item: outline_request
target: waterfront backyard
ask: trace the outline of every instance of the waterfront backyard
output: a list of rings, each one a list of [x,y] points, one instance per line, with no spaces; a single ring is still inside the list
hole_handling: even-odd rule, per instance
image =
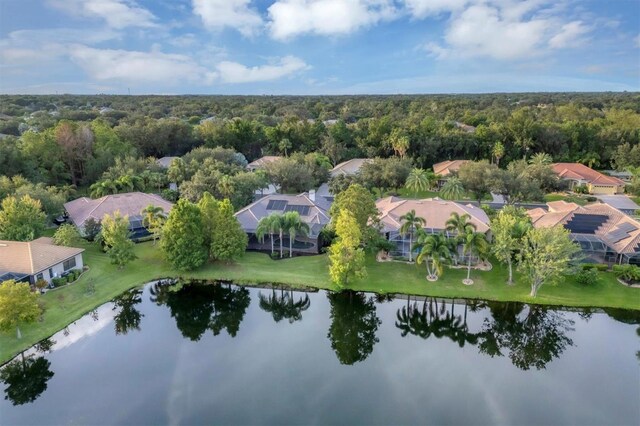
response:
[[[45,309],[42,320],[32,324],[21,326],[22,338],[18,340],[13,333],[0,334],[0,362],[6,361],[22,350],[62,329],[81,316],[126,291],[158,278],[181,277],[208,280],[228,280],[243,284],[269,284],[337,290],[328,277],[326,255],[310,256],[279,260],[272,260],[267,254],[248,252],[239,262],[229,264],[219,263],[209,264],[193,272],[179,273],[173,270],[163,258],[158,246],[149,242],[136,245],[135,251],[138,258],[121,270],[109,263],[108,257],[93,244],[86,244],[85,262],[91,269],[82,276],[78,282],[52,291],[42,296],[41,301]],[[395,262],[377,263],[372,255],[367,260],[368,276],[363,279],[355,280],[349,286],[351,290],[373,292],[383,294],[403,294],[503,301],[515,301],[551,305],[640,309],[640,289],[626,287],[620,284],[612,273],[599,273],[599,283],[589,287],[582,286],[569,277],[556,285],[545,285],[535,299],[529,296],[530,287],[516,276],[516,285],[506,286],[506,270],[498,263],[494,261],[492,271],[471,271],[475,284],[471,286],[462,285],[462,280],[466,275],[466,269],[446,269],[444,275],[436,282],[427,282],[424,266]]]

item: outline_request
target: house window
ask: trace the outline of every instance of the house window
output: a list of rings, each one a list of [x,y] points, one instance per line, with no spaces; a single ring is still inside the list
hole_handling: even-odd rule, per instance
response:
[[[66,271],[76,266],[76,261],[75,257],[73,258],[71,258],[63,262],[63,269]]]
[[[36,275],[36,282],[40,280],[43,280],[43,273],[40,273]]]

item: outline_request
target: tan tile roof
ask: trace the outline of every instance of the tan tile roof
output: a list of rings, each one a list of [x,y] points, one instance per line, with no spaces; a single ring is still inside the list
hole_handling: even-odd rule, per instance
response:
[[[452,173],[459,171],[460,167],[465,164],[471,160],[451,160],[449,161],[445,161],[438,163],[434,164],[433,167],[434,173],[439,175],[443,177],[450,175]]]
[[[252,169],[263,167],[267,164],[277,161],[283,158],[284,157],[278,156],[264,156],[250,163],[246,166],[247,168]]]
[[[85,250],[78,248],[59,246],[53,245],[51,238],[40,238],[30,242],[21,242],[0,240],[0,271],[33,275],[47,269],[81,253]]]
[[[84,197],[65,203],[64,207],[73,223],[77,226],[81,227],[88,218],[92,217],[97,221],[101,221],[105,214],[113,215],[118,210],[122,216],[139,216],[141,211],[149,205],[161,207],[167,214],[174,205],[157,195],[138,192],[132,192],[112,195],[108,195],[98,199],[92,199]]]
[[[363,158],[356,158],[337,164],[330,172],[332,177],[340,174],[347,175],[352,175],[358,172],[365,163],[369,163],[374,160]]]
[[[624,185],[623,181],[617,178],[611,176],[607,176],[584,165],[579,163],[556,163],[552,165],[552,167],[555,173],[561,178],[579,180],[583,180],[592,184],[602,185],[619,186]]]
[[[550,227],[558,225],[565,225],[571,221],[576,214],[587,215],[602,215],[607,216],[607,220],[595,231],[594,235],[596,236],[618,253],[633,253],[640,242],[640,222],[623,213],[619,210],[609,205],[601,203],[580,206],[574,203],[565,203],[564,210],[552,211],[550,206],[550,212],[541,214],[539,209],[532,210],[528,212],[535,227]],[[626,223],[632,225],[637,229],[628,233],[629,236],[616,242],[610,234],[617,229],[617,227]]]
[[[456,212],[460,215],[467,214],[470,216],[470,222],[475,225],[478,232],[487,233],[490,228],[490,221],[483,209],[470,204],[464,204],[433,198],[418,200],[410,200],[391,196],[383,199],[376,200],[376,205],[380,213],[380,219],[385,232],[398,231],[402,225],[400,217],[412,210],[415,210],[417,216],[421,217],[426,220],[426,228],[430,228],[438,230],[442,230],[446,229],[446,222],[450,218],[452,213]]]

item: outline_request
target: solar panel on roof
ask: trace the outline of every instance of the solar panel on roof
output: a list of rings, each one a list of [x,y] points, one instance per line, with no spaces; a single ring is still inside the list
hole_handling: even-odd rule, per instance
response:
[[[623,230],[617,229],[607,234],[607,238],[614,243],[615,243],[629,237],[629,234],[625,231]]]
[[[283,200],[270,200],[267,206],[267,210],[280,210],[280,211],[284,210],[287,205],[287,201]]]
[[[619,224],[617,227],[617,228],[626,232],[632,232],[638,229],[635,225],[631,224],[632,223],[624,222],[626,223]]]
[[[287,205],[285,209],[285,211],[294,211],[298,212],[301,216],[306,216],[308,215],[310,210],[310,206],[304,205]]]
[[[609,219],[607,215],[600,215],[578,214],[580,213],[574,215],[573,217],[564,227],[573,233],[588,234],[594,234],[597,229],[605,222]]]

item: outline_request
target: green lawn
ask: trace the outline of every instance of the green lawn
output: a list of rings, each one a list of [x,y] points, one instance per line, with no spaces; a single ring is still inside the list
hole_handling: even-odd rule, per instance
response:
[[[326,289],[336,289],[329,280],[326,256],[300,257],[274,261],[264,254],[248,252],[240,262],[233,264],[209,264],[195,272],[183,274],[176,273],[162,258],[159,248],[151,243],[143,243],[136,246],[138,259],[121,270],[109,263],[108,258],[93,245],[88,245],[85,254],[85,262],[90,268],[77,283],[45,294],[41,299],[45,309],[43,321],[21,327],[23,339],[16,339],[14,333],[0,335],[0,362],[4,362],[22,350],[51,335],[83,315],[127,290],[158,278],[173,277],[232,280],[243,284],[262,283],[278,283],[296,286],[309,286]],[[506,286],[506,271],[497,263],[491,272],[472,271],[474,286],[465,286],[461,282],[467,271],[448,269],[439,281],[432,283],[426,281],[424,267],[395,262],[377,263],[371,255],[367,261],[368,277],[354,282],[349,288],[353,290],[447,297],[472,298],[502,301],[517,301],[570,306],[601,307],[612,307],[640,309],[640,289],[627,288],[619,284],[611,273],[601,273],[601,281],[595,286],[586,288],[578,285],[569,277],[560,284],[543,286],[537,298],[530,298],[528,285],[518,282],[512,287]]]
[[[545,195],[545,202],[550,202],[563,200],[563,201],[575,203],[579,205],[585,205],[588,203],[584,196],[573,194],[569,195],[564,193],[552,193]]]

